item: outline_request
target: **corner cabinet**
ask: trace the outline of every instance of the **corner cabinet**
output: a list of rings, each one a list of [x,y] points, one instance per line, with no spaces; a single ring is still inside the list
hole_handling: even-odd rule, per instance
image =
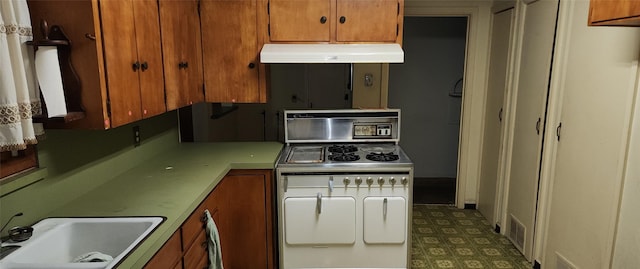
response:
[[[264,20],[266,16],[263,12],[258,12],[266,7],[266,2],[262,0],[227,1],[221,0],[201,0],[200,24],[202,28],[203,60],[206,102],[245,103],[266,103],[267,95],[266,66],[260,63],[259,54],[263,44],[264,34],[266,30]]]
[[[275,268],[275,261],[273,225],[273,195],[272,170],[232,170],[221,180],[215,188],[193,212],[182,225],[147,264],[145,269],[174,268],[204,268],[209,262],[208,257],[204,214],[204,210],[209,210],[215,222],[219,232],[224,268],[261,268],[270,269]],[[246,257],[250,252],[250,259]]]
[[[165,112],[163,72],[158,11],[158,4],[154,1],[44,1],[28,0],[35,40],[44,40],[40,22],[45,19],[49,25],[59,25],[71,42],[71,61],[82,88],[81,100],[86,114],[85,118],[68,123],[64,128],[109,129]]]
[[[404,0],[364,0],[360,1],[344,0],[317,0],[309,1],[287,0],[270,0],[268,8],[269,20],[269,38],[271,42],[318,42],[341,43],[359,43],[374,42],[401,43],[402,39],[404,8]]]
[[[162,46],[164,58],[166,97],[167,110],[172,110],[204,101],[203,83],[202,52],[199,17],[199,2],[196,0],[186,0],[182,1],[170,0],[160,0],[159,5],[162,39]]]
[[[636,0],[591,0],[589,12],[589,26],[640,26],[640,1]]]

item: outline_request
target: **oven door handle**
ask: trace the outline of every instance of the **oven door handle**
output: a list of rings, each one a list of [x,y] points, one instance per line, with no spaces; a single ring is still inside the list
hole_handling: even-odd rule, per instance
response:
[[[321,214],[322,208],[322,195],[319,191],[317,194],[317,198],[316,209],[317,214]]]
[[[334,185],[334,180],[333,176],[330,176],[328,184],[330,194],[332,191],[333,193]]]
[[[283,176],[283,188],[284,192],[287,192],[288,188],[288,176]]]
[[[384,198],[383,203],[383,219],[386,219],[387,215],[387,208],[388,202],[388,198]]]

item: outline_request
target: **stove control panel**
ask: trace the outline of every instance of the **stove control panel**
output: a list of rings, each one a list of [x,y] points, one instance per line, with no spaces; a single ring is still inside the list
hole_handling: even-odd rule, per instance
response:
[[[395,176],[385,177],[379,177],[375,178],[368,176],[364,181],[362,177],[355,177],[352,183],[355,183],[356,187],[360,187],[364,183],[369,187],[373,187],[375,182],[381,187],[387,185],[391,185],[392,187],[399,183],[405,186],[409,183],[408,177],[405,176],[399,177],[399,181]],[[349,186],[352,182],[352,179],[349,177],[344,177],[342,181],[345,187]]]
[[[370,138],[374,137],[379,138],[392,138],[392,124],[388,123],[354,123],[353,130],[353,139],[360,138]]]

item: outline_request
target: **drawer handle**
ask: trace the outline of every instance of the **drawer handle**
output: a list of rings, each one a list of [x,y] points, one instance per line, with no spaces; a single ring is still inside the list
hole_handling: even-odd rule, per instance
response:
[[[204,224],[206,224],[207,220],[207,218],[206,213],[203,213],[201,218],[201,222]]]
[[[322,195],[319,191],[317,194],[317,201],[316,208],[317,214],[321,214],[322,208]]]

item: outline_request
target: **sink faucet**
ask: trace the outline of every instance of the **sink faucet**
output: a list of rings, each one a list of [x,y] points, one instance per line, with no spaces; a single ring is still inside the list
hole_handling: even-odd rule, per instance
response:
[[[1,246],[0,249],[0,260],[1,260],[19,248],[21,246],[14,246],[8,245],[10,246]],[[23,214],[24,213],[20,212],[12,216],[0,229],[0,235],[8,225],[15,217],[22,216]],[[13,227],[10,231],[9,235],[5,237],[0,236],[0,245],[7,238],[13,238],[10,232],[14,230]]]
[[[33,232],[33,228],[29,226],[19,226],[11,228],[8,232],[8,235],[4,237],[0,236],[0,244],[8,238],[12,241],[17,242],[25,241],[31,237]],[[0,235],[12,220],[16,217],[22,216],[23,215],[22,211],[12,216],[7,222],[7,223],[0,228]]]
[[[4,240],[1,240],[5,238],[1,237],[2,231],[4,231],[4,230],[12,220],[16,217],[22,216],[23,214],[22,212],[18,212],[9,219],[0,229],[0,243]]]

